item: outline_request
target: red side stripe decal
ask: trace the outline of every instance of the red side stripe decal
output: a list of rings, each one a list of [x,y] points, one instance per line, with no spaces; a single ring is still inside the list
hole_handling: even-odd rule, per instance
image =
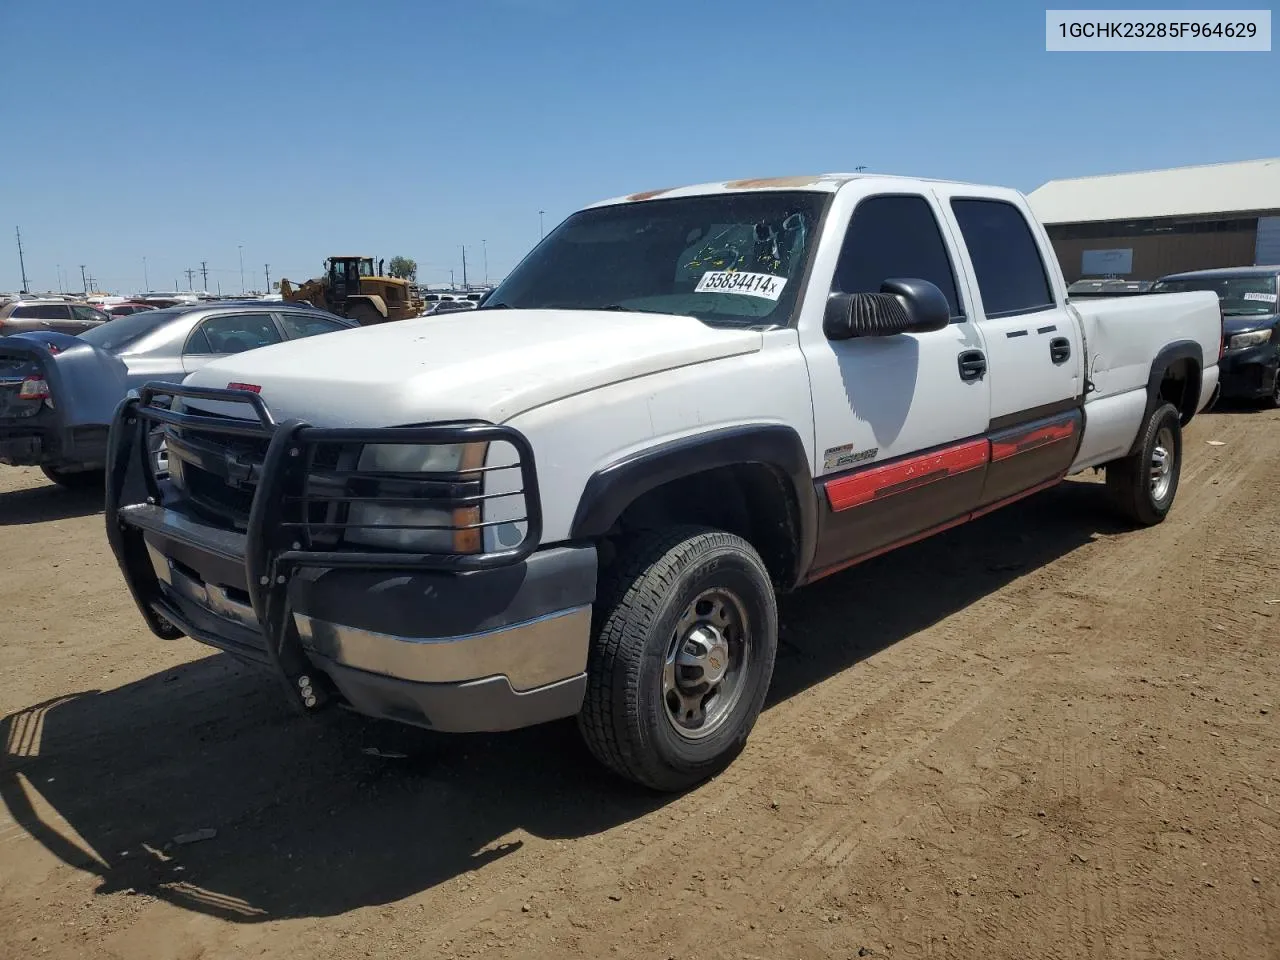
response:
[[[840,511],[870,502],[878,498],[895,494],[982,467],[987,463],[990,455],[990,444],[987,439],[966,442],[928,454],[870,469],[826,482],[825,488],[832,510]]]
[[[1071,439],[1075,435],[1077,427],[1077,420],[1073,418],[1062,422],[1039,427],[1007,439],[992,442],[991,461],[997,462],[1046,445]]]

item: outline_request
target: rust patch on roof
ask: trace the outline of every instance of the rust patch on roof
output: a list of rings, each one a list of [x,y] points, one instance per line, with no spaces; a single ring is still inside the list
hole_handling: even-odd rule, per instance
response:
[[[630,201],[641,201],[654,198],[675,188],[662,188],[658,189],[646,191],[633,194],[626,198]]]
[[[731,189],[802,187],[816,184],[821,178],[815,175],[746,179],[725,182],[725,187]]]

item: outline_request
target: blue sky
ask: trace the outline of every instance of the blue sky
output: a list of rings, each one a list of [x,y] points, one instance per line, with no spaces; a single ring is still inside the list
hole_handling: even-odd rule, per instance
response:
[[[261,287],[264,262],[275,279],[311,277],[331,252],[413,256],[425,281],[461,279],[461,245],[466,243],[470,279],[483,279],[483,241],[492,277],[506,272],[538,239],[540,208],[548,228],[586,202],[634,190],[726,178],[853,169],[968,179],[1031,189],[1050,178],[1280,155],[1275,93],[1280,89],[1280,54],[1051,54],[1044,51],[1044,4],[863,3],[804,0],[617,3],[606,0],[420,0],[413,2],[72,0],[62,3],[4,0],[0,4],[0,114],[5,144],[0,156],[0,291],[21,286],[13,229],[21,225],[31,288],[57,289],[57,267],[79,287],[79,263],[111,290],[141,289],[145,256],[151,287],[187,286],[183,269],[209,262],[209,288],[238,293],[240,243],[249,287]]]

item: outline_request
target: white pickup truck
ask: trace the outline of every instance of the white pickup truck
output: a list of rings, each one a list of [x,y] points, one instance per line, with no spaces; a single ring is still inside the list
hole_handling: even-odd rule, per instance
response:
[[[446,731],[497,731],[575,715],[590,751],[619,774],[660,790],[680,790],[724,768],[744,745],[769,687],[777,642],[776,596],[1054,485],[1068,475],[1101,465],[1116,505],[1138,526],[1162,521],[1178,491],[1182,427],[1206,405],[1217,383],[1223,320],[1212,292],[1070,302],[1047,235],[1015,190],[884,176],[829,175],[727,182],[634,194],[577,211],[548,235],[474,312],[377,325],[215,360],[179,384],[151,384],[120,406],[113,428],[107,494],[107,534],[144,618],[160,637],[187,636],[272,668],[303,712],[338,703],[363,713]],[[145,450],[156,429],[167,441],[169,477],[154,477]]]

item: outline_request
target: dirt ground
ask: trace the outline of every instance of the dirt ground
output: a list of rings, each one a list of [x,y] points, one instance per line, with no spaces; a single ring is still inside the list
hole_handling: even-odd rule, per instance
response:
[[[145,632],[105,544],[98,500],[49,487],[37,471],[0,468],[0,697],[5,749],[0,768],[0,957],[641,957],[1280,958],[1280,414],[1243,409],[1204,415],[1189,427],[1179,500],[1163,526],[1134,533],[1114,525],[1094,479],[1078,479],[966,527],[873,561],[784,599],[782,645],[771,698],[745,753],[722,777],[678,798],[653,797],[611,779],[591,763],[570,722],[500,736],[442,737],[337,713],[321,721],[292,715],[271,680],[187,640],[163,642]],[[208,829],[216,836],[187,844],[173,838]]]

